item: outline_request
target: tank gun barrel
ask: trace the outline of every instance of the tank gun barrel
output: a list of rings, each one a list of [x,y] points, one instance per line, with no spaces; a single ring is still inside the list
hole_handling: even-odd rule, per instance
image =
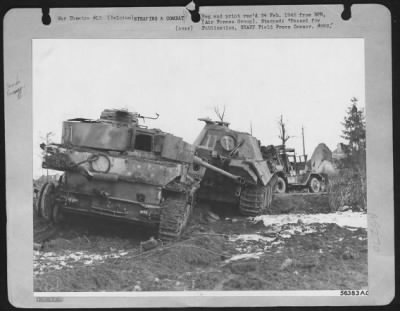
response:
[[[207,168],[218,173],[231,179],[235,181],[240,184],[245,184],[245,180],[240,176],[235,175],[228,172],[213,165],[212,165],[207,162],[196,156],[194,156],[193,161],[193,163]]]

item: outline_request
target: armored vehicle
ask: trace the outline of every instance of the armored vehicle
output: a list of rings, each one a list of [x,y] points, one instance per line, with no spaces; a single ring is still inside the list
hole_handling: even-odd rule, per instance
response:
[[[287,148],[281,145],[277,146],[270,145],[268,146],[262,146],[261,148],[263,156],[267,161],[271,171],[276,173],[277,177],[277,182],[274,191],[278,193],[284,193],[296,189],[298,190],[307,189],[311,192],[316,193],[321,192],[324,188],[327,177],[323,174],[309,168],[307,164],[307,155],[297,155],[295,149],[291,148]]]
[[[194,143],[196,150],[194,161],[190,174],[196,178],[201,180],[200,188],[197,194],[199,199],[211,202],[219,202],[233,204],[237,205],[241,214],[249,216],[254,216],[262,213],[271,206],[273,187],[276,180],[275,176],[270,171],[265,160],[263,159],[257,139],[249,134],[233,130],[229,127],[229,123],[220,121],[213,121],[207,118],[203,118],[199,120],[206,123]]]
[[[124,110],[113,110],[109,109],[102,112],[99,120],[79,118],[67,120],[63,123],[61,144],[40,145],[44,151],[43,168],[62,171],[64,172],[57,183],[46,183],[40,190],[37,207],[37,212],[48,221],[59,222],[62,217],[62,212],[70,212],[103,216],[121,220],[143,223],[158,226],[159,239],[169,240],[178,238],[187,222],[194,204],[194,197],[200,183],[188,175],[189,166],[193,163],[194,147],[175,136],[157,129],[150,129],[139,124],[138,120],[144,116]]]

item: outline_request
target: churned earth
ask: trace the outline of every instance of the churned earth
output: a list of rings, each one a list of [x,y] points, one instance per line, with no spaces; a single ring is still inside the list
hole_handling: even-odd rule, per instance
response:
[[[201,205],[196,208],[186,231],[179,241],[166,243],[146,251],[140,244],[156,235],[156,229],[136,225],[116,223],[102,219],[78,216],[68,216],[64,223],[56,228],[35,217],[34,222],[34,291],[167,291],[198,290],[318,290],[341,289],[367,289],[367,217],[365,213],[348,211],[331,213],[327,210],[317,208],[297,209],[295,213],[288,211],[272,211],[276,214],[264,215],[254,218],[241,216],[227,207],[209,208]]]

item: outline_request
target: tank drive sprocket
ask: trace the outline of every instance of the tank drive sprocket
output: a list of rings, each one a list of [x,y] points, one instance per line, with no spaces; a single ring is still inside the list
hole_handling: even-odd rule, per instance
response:
[[[269,183],[267,186],[261,186],[257,185],[253,186],[248,186],[242,190],[240,198],[239,207],[240,213],[246,216],[256,216],[261,214],[270,207],[272,200],[272,187]]]
[[[191,213],[192,207],[192,203],[188,199],[188,197],[185,193],[180,195],[175,195],[171,197],[167,197],[161,205],[161,211],[160,218],[159,231],[158,238],[164,241],[169,241],[178,239],[186,226]]]
[[[38,201],[38,205],[39,215],[49,222],[53,221],[52,220],[53,209],[55,204],[55,184],[50,182],[48,182],[43,185]]]

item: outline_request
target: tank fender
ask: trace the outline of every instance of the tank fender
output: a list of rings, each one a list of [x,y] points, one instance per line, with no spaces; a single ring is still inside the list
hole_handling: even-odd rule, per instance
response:
[[[273,176],[273,175],[269,169],[266,161],[246,161],[255,173],[262,185],[266,186],[271,180]]]
[[[252,180],[252,182],[257,183],[258,181],[258,177],[256,173],[255,174],[254,169],[251,168],[250,163],[244,162],[243,160],[231,159],[229,163],[229,166],[233,168],[238,168],[242,169],[248,173]]]
[[[237,160],[233,160],[230,162],[235,161],[236,161],[240,164],[237,166],[242,166],[249,174],[253,176],[254,183],[258,183],[259,179],[261,183],[264,187],[265,186],[270,182],[273,176],[273,175],[269,169],[266,161],[254,161],[246,160],[248,161]]]

